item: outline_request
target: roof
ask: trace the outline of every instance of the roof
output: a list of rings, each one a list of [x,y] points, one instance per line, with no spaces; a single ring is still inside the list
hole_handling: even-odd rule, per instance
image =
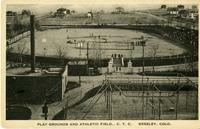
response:
[[[6,76],[56,76],[60,75],[63,71],[63,68],[52,68],[46,69],[36,68],[36,70],[35,70],[36,72],[31,72],[31,68],[27,67],[26,68],[22,67],[17,67],[19,68],[11,68],[6,70]]]
[[[68,9],[64,8],[61,8],[57,9],[57,11],[66,11]]]
[[[189,12],[189,10],[181,10],[180,9],[179,14],[188,14]]]
[[[6,16],[16,16],[18,14],[15,12],[11,11],[7,11],[6,14]]]
[[[178,11],[178,8],[176,7],[169,7],[168,6],[167,11]]]
[[[69,60],[68,65],[87,65],[88,63],[88,61],[82,61],[78,60],[80,61],[70,61]]]
[[[184,8],[184,5],[179,5],[176,7],[180,8]]]
[[[198,13],[198,9],[189,9],[188,11],[191,13]]]

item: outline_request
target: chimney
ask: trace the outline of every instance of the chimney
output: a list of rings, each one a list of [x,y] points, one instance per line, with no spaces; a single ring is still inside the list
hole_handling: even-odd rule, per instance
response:
[[[35,72],[35,31],[34,33],[35,29],[34,16],[35,15],[31,15],[30,18],[30,38],[31,46],[30,44],[31,48],[31,71],[34,72]]]

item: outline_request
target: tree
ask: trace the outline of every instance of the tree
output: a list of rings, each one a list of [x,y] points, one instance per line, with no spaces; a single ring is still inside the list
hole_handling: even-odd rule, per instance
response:
[[[41,28],[40,22],[39,21],[35,21],[35,28],[38,30],[42,29]]]
[[[55,16],[63,18],[64,17],[70,14],[72,12],[68,9],[64,8],[60,8],[56,10],[58,11],[55,13]]]
[[[72,15],[73,14],[77,12],[74,10],[71,11]]]
[[[104,14],[106,12],[104,10],[100,10],[99,12],[100,14]]]
[[[165,5],[161,5],[161,9],[166,9],[167,6]]]
[[[160,45],[152,45],[150,50],[150,54],[153,58],[153,72],[155,72],[155,67],[154,69],[155,65],[155,62],[157,54],[157,53],[159,46]]]
[[[115,10],[116,13],[121,13],[125,12],[125,9],[122,7],[116,7]]]
[[[178,5],[177,8],[182,9],[184,9],[184,5]]]
[[[23,63],[23,56],[29,52],[29,51],[26,46],[26,43],[22,43],[24,44],[18,44],[17,46],[17,50],[19,57],[20,63]]]
[[[56,47],[57,56],[61,63],[63,63],[65,57],[65,53],[64,50],[61,45],[60,45]]]
[[[6,49],[6,53],[7,57],[13,50],[13,47],[10,47],[8,41],[7,43]]]
[[[31,15],[31,11],[29,10],[22,10],[22,14],[21,12],[22,15],[26,15],[30,16]]]
[[[66,14],[70,14],[71,13],[69,9],[66,9]]]

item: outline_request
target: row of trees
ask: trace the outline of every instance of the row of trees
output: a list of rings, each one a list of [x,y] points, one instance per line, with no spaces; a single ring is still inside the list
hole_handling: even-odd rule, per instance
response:
[[[18,57],[18,61],[21,63],[24,63],[23,59],[24,57],[24,55],[26,55],[30,54],[30,48],[28,48],[28,42],[23,42],[25,43],[20,43],[17,45],[15,51],[14,48],[11,46],[7,46],[7,50],[6,51],[7,55],[8,55],[13,52],[16,52]],[[60,61],[62,64],[63,62],[66,57],[66,52],[62,46],[60,45],[56,45],[56,52],[55,54],[56,56]],[[46,50],[48,49],[44,48],[44,55],[43,55],[45,58],[46,54]]]

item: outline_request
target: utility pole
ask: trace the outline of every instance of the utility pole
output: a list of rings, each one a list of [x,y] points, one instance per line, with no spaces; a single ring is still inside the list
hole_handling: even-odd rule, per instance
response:
[[[63,112],[63,117],[64,121],[66,118],[65,114],[66,116],[65,109],[66,107],[65,106],[62,108]]]
[[[108,115],[108,119],[110,119],[110,93],[108,88],[107,95],[107,103]]]
[[[82,40],[79,44],[79,48],[80,46],[79,51],[79,56],[83,55],[82,54],[81,50],[82,48],[83,43]]]
[[[87,74],[89,74],[89,43],[87,41],[87,55],[86,53],[87,59]]]
[[[188,108],[187,110],[188,104],[188,91],[186,91],[186,106],[185,104],[186,108],[186,114],[188,110]]]
[[[102,73],[102,71],[101,64],[102,66],[101,61],[101,45],[100,41],[101,43],[100,38],[101,38],[99,34],[99,54],[98,52],[99,56],[99,66],[101,70]]]
[[[79,67],[78,63],[79,65],[79,61],[76,62],[76,67],[75,67],[77,71],[75,75],[78,76],[78,80],[80,87],[81,85],[81,73],[83,73],[79,70],[78,65]]]
[[[113,116],[112,112],[113,114],[112,109],[112,91],[110,91],[110,120],[112,120],[112,114]]]
[[[105,98],[106,108],[107,110],[107,92],[105,90],[104,94]]]
[[[146,97],[146,105],[145,108],[146,106],[145,110],[147,111],[148,98],[149,94],[149,78],[147,78],[147,90],[146,94],[147,92]]]
[[[48,108],[47,103],[45,101],[43,108],[42,106],[42,112],[44,113],[44,117],[46,121],[47,120]]]
[[[142,121],[144,118],[144,86],[143,82],[144,70],[144,51],[145,41],[143,40],[141,41],[142,47],[142,60],[143,58],[142,63]]]
[[[177,90],[176,103],[176,121],[178,118],[178,109],[179,97],[179,89]],[[179,84],[178,83],[178,85],[179,85]]]
[[[191,58],[191,73],[195,72],[194,71],[194,63],[193,65],[194,61],[194,56],[196,52],[195,45],[195,43],[193,41],[192,32],[193,34],[192,29],[191,27],[190,30],[190,43],[192,47]]]
[[[154,94],[152,90],[152,115],[155,119],[154,114]]]
[[[87,41],[87,52],[86,54],[87,58],[87,62],[89,59],[89,43]]]
[[[30,38],[31,46],[30,44],[31,48],[31,72],[35,72],[35,17],[36,16],[32,15],[30,17]]]
[[[184,57],[184,62],[185,72],[187,72],[187,67],[186,56],[184,54],[183,59]]]
[[[112,106],[112,91],[111,86],[109,90],[108,88],[108,108],[109,120],[112,120],[113,115]]]
[[[79,72],[79,84],[81,87],[81,76]]]
[[[108,90],[106,90],[105,94],[106,92],[106,107],[108,111],[109,109],[109,97],[108,93],[109,95]]]
[[[132,61],[133,56],[134,44],[134,42],[130,42],[129,44],[128,42],[128,49],[130,49],[130,57]]]
[[[66,112],[65,111],[66,114],[65,116],[67,120],[68,118],[68,103],[69,99],[68,98],[70,96],[67,96],[66,108],[65,106]]]
[[[96,58],[95,54],[96,55],[95,45],[95,41],[93,41],[92,44],[92,48],[93,50],[92,51],[93,55],[92,53],[93,57],[93,68],[95,66]]]
[[[108,92],[108,104],[109,110],[108,108],[109,112],[109,120],[111,120],[111,106],[110,101],[111,103],[110,99],[111,100],[110,96],[111,97],[110,89]]]

